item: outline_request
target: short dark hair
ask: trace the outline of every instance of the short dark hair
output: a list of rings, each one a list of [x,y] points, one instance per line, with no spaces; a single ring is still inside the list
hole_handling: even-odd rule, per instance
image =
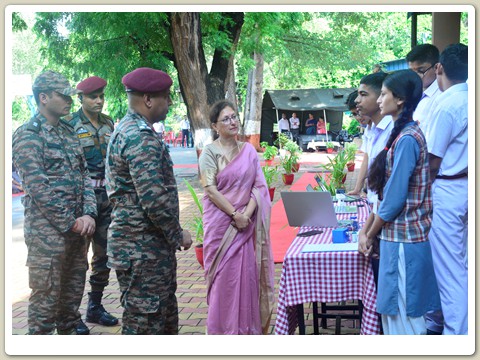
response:
[[[32,90],[35,102],[37,102],[36,103],[38,107],[40,103],[39,96],[40,93],[44,93],[48,95],[50,97],[52,97],[52,94],[54,90]]]
[[[414,47],[406,56],[406,62],[425,62],[429,63],[433,65],[439,62],[439,52],[438,48],[434,45],[430,44],[422,44]]]
[[[227,107],[231,107],[235,112],[235,106],[230,101],[226,100],[220,100],[213,104],[210,109],[210,115],[209,113],[210,122],[213,124],[218,122],[218,118],[220,114],[221,111]]]
[[[361,79],[360,84],[362,84],[366,85],[370,87],[378,94],[380,94],[380,93],[384,79],[386,78],[388,74],[384,72],[378,72],[376,73],[368,74]]]
[[[356,90],[354,91],[348,95],[346,102],[348,109],[352,109],[357,107],[356,106],[355,100],[358,96],[358,90]]]
[[[460,81],[465,82],[468,78],[468,46],[460,43],[447,46],[441,54],[439,61],[443,67],[446,75],[450,80]]]

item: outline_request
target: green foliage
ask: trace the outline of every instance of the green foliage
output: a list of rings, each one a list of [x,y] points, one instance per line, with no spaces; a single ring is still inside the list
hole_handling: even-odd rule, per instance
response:
[[[22,124],[29,120],[31,116],[31,112],[26,101],[25,97],[15,96],[14,100],[12,104],[12,129],[13,131],[17,128]]]
[[[294,142],[284,135],[285,134],[280,133],[278,137],[277,141],[282,150],[283,150],[284,154],[281,158],[281,164],[284,169],[286,174],[291,174],[293,167],[297,163],[301,153],[302,153],[302,149],[298,145],[298,144]]]
[[[272,188],[273,183],[277,181],[279,175],[278,166],[270,166],[266,165],[262,167],[262,171],[264,175],[267,185],[268,189]]]
[[[357,151],[357,146],[356,144],[352,142],[353,143],[345,143],[345,150],[347,157],[347,162],[352,162],[355,160],[355,156]]]
[[[327,142],[326,144],[326,148],[330,148],[333,149],[334,148],[334,144],[331,142]]]
[[[356,119],[352,118],[351,117],[347,127],[348,134],[353,136],[354,135],[358,134],[359,132],[360,123]]]
[[[342,148],[333,158],[328,156],[329,164],[323,165],[324,169],[330,172],[329,190],[333,196],[335,194],[335,189],[343,188],[343,184],[342,180],[345,175],[346,165],[348,161],[348,156],[346,151]]]
[[[278,151],[277,147],[268,145],[268,143],[266,142],[261,142],[260,145],[261,147],[265,149],[265,150],[262,155],[265,160],[273,160],[276,155],[277,155]]]
[[[191,185],[185,178],[184,181],[195,203],[200,214],[200,216],[196,215],[193,219],[193,223],[192,225],[194,228],[195,235],[195,239],[199,244],[203,244],[204,231],[203,224],[203,206],[195,191],[195,190]]]
[[[25,21],[22,17],[20,13],[16,12],[13,12],[15,13],[12,13],[12,28],[13,32],[22,31],[27,29],[28,27]]]

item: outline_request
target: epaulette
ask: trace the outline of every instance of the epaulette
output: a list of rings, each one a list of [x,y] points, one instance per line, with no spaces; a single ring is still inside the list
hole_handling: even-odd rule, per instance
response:
[[[147,131],[145,130],[154,131],[146,124],[144,119],[140,118],[141,119],[137,119],[136,122],[137,125],[141,131]]]
[[[74,129],[74,125],[70,122],[64,118],[62,118],[61,117],[60,122],[65,125],[72,130]]]
[[[41,121],[35,117],[34,117],[27,123],[26,128],[28,130],[33,131],[37,133],[39,133],[41,128]]]

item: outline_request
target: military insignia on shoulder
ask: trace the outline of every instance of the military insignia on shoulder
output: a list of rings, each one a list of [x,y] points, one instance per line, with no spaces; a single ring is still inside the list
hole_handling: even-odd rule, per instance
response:
[[[145,121],[146,120],[140,119],[138,119],[137,122],[137,126],[138,126],[140,130],[152,130]]]
[[[32,121],[28,124],[27,129],[34,131],[38,133],[39,132],[41,127],[41,123],[37,121]]]

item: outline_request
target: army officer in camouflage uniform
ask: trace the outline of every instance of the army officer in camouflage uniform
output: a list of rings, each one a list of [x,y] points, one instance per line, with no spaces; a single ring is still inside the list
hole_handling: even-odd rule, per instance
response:
[[[95,218],[97,214],[95,196],[84,155],[72,126],[60,118],[69,114],[72,103],[71,95],[81,92],[72,88],[63,75],[48,70],[37,77],[32,87],[33,93],[38,106],[38,113],[29,121],[20,127],[13,135],[13,161],[22,179],[25,192],[23,203],[25,210],[24,235],[28,250],[27,265],[29,269],[29,284],[32,291],[29,299],[28,316],[29,334],[53,334],[56,328],[59,334],[76,334],[75,325],[80,319],[79,308],[84,291],[87,265],[87,244],[85,236],[93,235],[95,228]]]
[[[108,265],[116,270],[121,293],[121,302],[124,309],[122,320],[122,334],[178,334],[178,312],[176,296],[176,262],[175,251],[181,246],[188,250],[192,242],[190,234],[182,229],[179,222],[179,205],[177,188],[174,176],[172,160],[165,145],[159,138],[153,128],[154,123],[165,119],[171,102],[169,90],[173,80],[163,71],[147,68],[139,68],[125,75],[122,80],[127,92],[129,111],[116,127],[108,146],[106,170],[107,192],[110,200],[113,204],[112,221],[108,231]]]
[[[95,191],[98,215],[96,221],[96,230],[92,237],[93,258],[91,264],[91,273],[89,281],[91,288],[87,307],[86,318],[87,322],[97,323],[106,326],[112,326],[118,324],[118,319],[107,312],[101,303],[103,292],[109,281],[110,268],[107,267],[107,234],[112,208],[107,196],[105,186],[105,160],[108,142],[114,129],[113,119],[102,113],[104,102],[104,90],[107,84],[106,80],[97,76],[93,76],[85,79],[78,84],[77,89],[83,92],[78,95],[82,106],[74,115],[70,122],[74,128],[84,152],[87,162],[92,184]],[[87,335],[91,331],[81,320],[77,325],[77,334]]]

